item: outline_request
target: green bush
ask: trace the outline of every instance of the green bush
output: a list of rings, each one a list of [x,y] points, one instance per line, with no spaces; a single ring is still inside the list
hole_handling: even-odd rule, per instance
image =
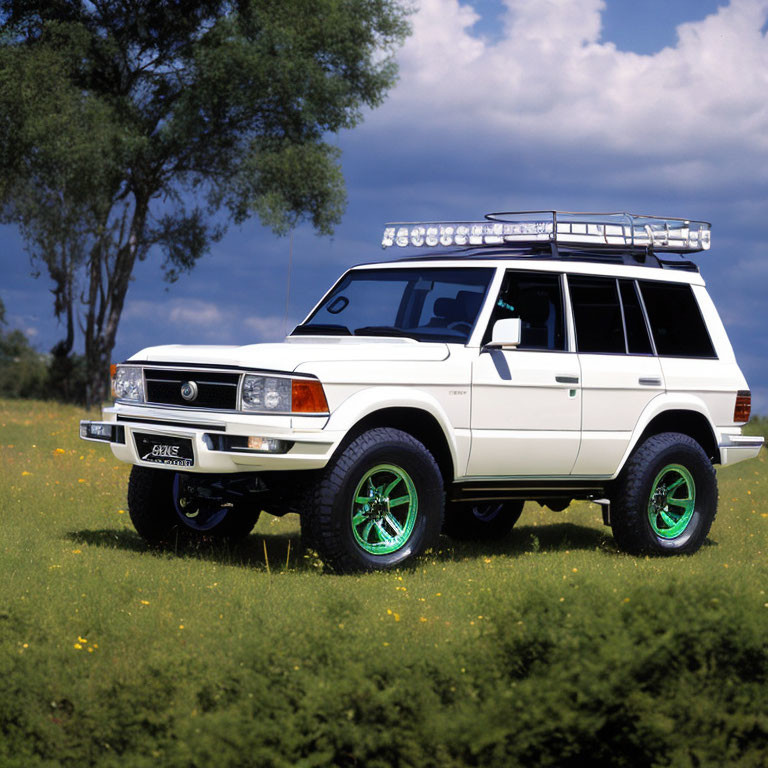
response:
[[[194,669],[173,658],[119,681],[93,679],[65,695],[55,690],[56,672],[27,668],[18,657],[0,675],[0,763],[4,765],[148,765],[160,756],[165,767],[182,768],[214,764],[219,768],[250,766],[493,766],[764,766],[768,750],[768,651],[765,640],[766,621],[748,596],[705,584],[649,593],[641,584],[623,599],[606,587],[569,594],[566,602],[552,602],[552,591],[530,592],[514,610],[499,596],[496,618],[488,622],[476,642],[459,650],[406,647],[386,649],[340,644],[331,631],[303,632],[285,640],[304,661],[299,675],[286,666],[284,648],[266,647],[256,628],[227,669],[214,669],[201,657]]]
[[[35,351],[21,330],[14,330],[7,332],[0,331],[0,396],[15,398],[41,398],[47,396],[48,368],[46,357]]]
[[[60,354],[60,344],[55,347],[52,355],[43,355],[36,351],[24,333],[20,330],[3,331],[2,327],[6,324],[4,304],[0,300],[0,397],[35,399],[54,399],[61,402],[84,403],[86,382],[85,358],[77,354]]]

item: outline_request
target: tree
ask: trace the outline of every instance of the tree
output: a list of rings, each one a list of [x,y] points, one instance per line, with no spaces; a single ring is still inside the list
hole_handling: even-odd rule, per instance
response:
[[[364,107],[377,107],[396,77],[393,53],[408,32],[407,12],[400,0],[173,0],[164,3],[153,0],[0,0],[0,219],[18,226],[33,260],[44,266],[53,283],[54,313],[65,324],[66,336],[52,351],[63,358],[72,353],[78,317],[84,338],[89,405],[105,398],[111,354],[134,264],[152,253],[162,253],[164,276],[171,282],[193,267],[230,222],[241,223],[254,214],[280,235],[305,219],[320,233],[329,234],[344,212],[345,194],[337,150],[326,141],[328,135],[358,124]]]

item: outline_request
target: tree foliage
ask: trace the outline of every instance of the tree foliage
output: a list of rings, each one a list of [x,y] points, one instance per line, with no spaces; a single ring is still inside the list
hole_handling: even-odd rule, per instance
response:
[[[19,226],[33,260],[44,265],[53,283],[55,314],[65,322],[66,336],[53,352],[63,358],[71,354],[79,315],[90,382],[88,398],[92,403],[105,395],[106,371],[134,264],[154,252],[162,254],[165,278],[171,281],[194,266],[231,220],[240,224],[254,214],[279,234],[307,219],[319,233],[330,233],[344,211],[345,195],[337,149],[327,142],[329,135],[358,124],[365,108],[378,106],[397,75],[392,54],[407,32],[407,10],[399,0],[171,0],[122,0],[85,2],[58,0],[0,0],[0,217]]]

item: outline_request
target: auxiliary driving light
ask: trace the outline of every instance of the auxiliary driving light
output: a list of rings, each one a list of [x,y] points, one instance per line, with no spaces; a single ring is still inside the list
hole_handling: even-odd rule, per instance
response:
[[[124,426],[108,423],[80,421],[80,436],[82,439],[115,443],[125,443]]]
[[[248,436],[247,447],[250,450],[269,453],[286,453],[288,442],[279,439],[256,436]]]
[[[485,221],[435,222],[399,222],[386,224],[382,239],[382,247],[431,247],[439,246],[527,245],[545,243],[575,246],[619,247],[641,247],[681,253],[708,250],[711,246],[711,230],[709,222],[623,213],[591,213],[556,211],[525,211],[487,214]]]
[[[233,453],[249,453],[286,454],[293,446],[295,442],[279,439],[259,436],[226,435],[207,433],[202,438],[209,450]]]

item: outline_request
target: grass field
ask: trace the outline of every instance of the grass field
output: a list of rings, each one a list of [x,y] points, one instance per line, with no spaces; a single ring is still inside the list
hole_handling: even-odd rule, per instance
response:
[[[682,766],[768,766],[768,477],[764,451],[758,459],[718,471],[721,507],[706,546],[692,558],[642,559],[619,554],[596,506],[580,502],[557,514],[530,502],[509,540],[486,546],[442,543],[441,549],[409,571],[351,577],[331,576],[300,545],[297,519],[262,517],[252,536],[238,549],[215,548],[180,554],[151,552],[132,530],[125,506],[128,467],[115,461],[108,449],[77,439],[78,409],[28,401],[0,401],[0,767],[66,766],[417,766],[421,765]]]

